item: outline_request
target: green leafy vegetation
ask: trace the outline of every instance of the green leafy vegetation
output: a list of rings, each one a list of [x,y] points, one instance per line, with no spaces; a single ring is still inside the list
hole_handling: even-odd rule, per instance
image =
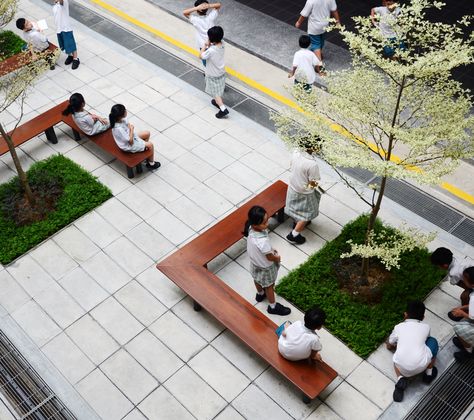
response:
[[[8,58],[12,56],[21,52],[24,45],[25,45],[25,41],[20,37],[11,31],[0,31],[0,61]]]
[[[0,263],[7,264],[79,217],[93,209],[111,197],[112,193],[107,187],[97,181],[95,177],[75,163],[61,155],[56,155],[43,161],[35,163],[27,172],[31,186],[44,186],[37,189],[36,200],[42,200],[41,191],[48,189],[54,189],[54,193],[58,195],[54,200],[54,207],[44,219],[25,225],[19,225],[12,215],[15,211],[12,205],[11,197],[16,196],[21,192],[20,185],[17,177],[4,184],[0,185],[0,244]],[[47,194],[47,200],[52,194]]]
[[[424,300],[427,295],[440,281],[444,275],[442,271],[430,264],[428,249],[418,249],[401,255],[400,268],[391,270],[391,279],[383,285],[381,302],[373,305],[360,302],[348,293],[339,289],[339,285],[333,268],[342,253],[350,250],[346,240],[352,239],[356,243],[363,243],[367,224],[367,216],[363,215],[346,225],[339,236],[313,255],[302,265],[288,274],[276,288],[277,292],[304,312],[315,304],[326,310],[327,315],[326,328],[340,339],[361,357],[366,357],[379,346],[390,333],[393,327],[402,320],[408,300]],[[394,230],[377,221],[375,227],[376,233],[383,229]]]

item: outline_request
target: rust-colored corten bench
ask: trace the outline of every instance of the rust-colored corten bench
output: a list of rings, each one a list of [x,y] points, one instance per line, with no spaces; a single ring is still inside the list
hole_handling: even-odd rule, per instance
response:
[[[254,205],[262,205],[269,214],[277,214],[280,223],[283,219],[283,210],[285,203],[287,186],[283,181],[278,181],[195,239],[158,264],[157,268],[162,272],[194,300],[194,310],[204,308],[255,352],[303,392],[303,398],[306,403],[313,399],[337,377],[337,373],[325,363],[317,363],[310,365],[307,361],[293,362],[286,360],[279,354],[277,346],[276,324],[214,274],[207,270],[208,263],[243,237],[242,231],[249,209]]]
[[[35,56],[30,53],[29,51],[25,51],[14,55],[0,62],[0,77],[1,77],[7,74],[33,62],[35,60]],[[48,50],[52,53],[58,48],[54,44],[50,43]]]
[[[9,133],[16,147],[44,132],[48,140],[53,143],[57,143],[57,138],[53,127],[58,123],[63,122],[72,128],[75,140],[80,140],[80,130],[74,122],[71,116],[63,116],[62,112],[68,106],[68,101],[65,101],[60,104],[55,106],[29,121],[17,127],[14,131]],[[137,173],[141,173],[142,169],[141,162],[151,157],[152,151],[148,150],[138,153],[127,153],[122,151],[116,144],[113,138],[111,131],[107,130],[106,132],[93,136],[88,136],[93,142],[113,156],[118,160],[126,165],[128,178],[134,178],[134,173],[133,168],[136,168]],[[0,135],[0,155],[5,154],[8,150],[7,144]]]

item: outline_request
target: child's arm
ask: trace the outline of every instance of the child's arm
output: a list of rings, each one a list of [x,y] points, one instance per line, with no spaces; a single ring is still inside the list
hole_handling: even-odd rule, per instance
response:
[[[281,261],[281,257],[275,250],[274,252],[266,254],[267,261],[268,260],[274,262],[280,263]]]
[[[341,24],[340,19],[340,18],[337,8],[335,11],[331,11],[331,16],[336,20],[336,24],[339,25]]]
[[[297,67],[298,66],[293,66],[289,73],[288,74],[288,78],[289,78],[293,77],[296,71]]]
[[[207,8],[209,9],[213,9],[220,10],[221,8],[221,3],[211,3],[213,4],[209,4]]]
[[[370,17],[373,24],[373,25],[377,27],[378,26],[377,21],[377,16],[376,18],[377,14],[375,12],[375,8],[372,8],[371,11]]]
[[[134,127],[130,122],[128,125],[130,133],[129,144],[132,145],[133,145],[134,131]]]
[[[300,16],[296,23],[295,22],[295,27],[298,28],[300,28],[302,24],[306,18],[305,16],[300,15]]]
[[[312,350],[310,357],[311,360],[314,361],[322,362],[322,359],[321,355],[319,351]]]

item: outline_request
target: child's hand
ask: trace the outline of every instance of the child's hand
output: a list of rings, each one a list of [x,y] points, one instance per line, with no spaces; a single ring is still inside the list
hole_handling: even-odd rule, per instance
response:
[[[196,10],[201,11],[207,10],[209,8],[209,4],[207,3],[202,3],[198,6],[197,6]]]
[[[460,308],[456,308],[451,311],[454,316],[459,317],[465,317],[466,313],[465,311]]]
[[[131,132],[132,131],[134,130],[134,126],[130,123],[128,123],[128,126]]]
[[[391,351],[394,351],[396,349],[396,345],[394,345],[390,344],[387,340],[386,344],[386,348]]]
[[[319,352],[318,352],[314,355],[313,360],[315,361],[322,362],[322,358]]]
[[[295,27],[297,28],[300,28],[301,26],[301,22],[299,20],[295,23]]]
[[[291,72],[288,73],[288,78],[289,78],[293,77],[293,73]]]

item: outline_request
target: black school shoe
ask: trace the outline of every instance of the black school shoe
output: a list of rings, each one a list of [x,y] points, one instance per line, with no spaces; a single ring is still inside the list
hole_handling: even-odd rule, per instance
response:
[[[217,103],[213,98],[211,101],[211,103],[212,105],[217,108],[220,109],[219,105]]]
[[[219,109],[219,112],[216,114],[215,115],[216,118],[221,119],[225,117],[229,114],[229,110],[227,108],[223,111]]]
[[[161,165],[161,163],[159,162],[155,162],[152,166],[148,161],[146,164],[147,169],[152,170],[158,169]]]
[[[64,63],[66,65],[70,65],[73,61],[73,57],[72,55],[68,55]]]
[[[80,60],[77,58],[72,61],[72,67],[71,65],[72,70],[74,70],[78,68],[80,63]]]
[[[474,358],[474,354],[467,352],[465,349],[454,353],[454,357],[456,360],[456,361],[461,363],[466,361],[466,360]]]
[[[447,313],[449,314],[447,314],[450,319],[456,322],[462,321],[461,320],[465,317],[461,317],[455,316],[452,312],[451,310],[450,312]]]
[[[423,383],[428,384],[430,384],[436,377],[438,373],[438,371],[436,367],[433,367],[432,369],[432,373],[433,374],[429,375],[425,372],[423,375],[422,379]]]
[[[393,400],[396,402],[400,402],[402,401],[404,396],[404,392],[408,385],[408,379],[404,377],[401,377],[397,382],[395,385],[395,389],[393,393]]]
[[[286,237],[287,240],[292,243],[300,245],[304,243],[305,243],[306,240],[307,239],[300,234],[296,235],[298,236],[293,236],[292,232],[290,232]]]
[[[291,313],[291,309],[282,305],[281,304],[277,302],[274,308],[271,308],[270,304],[267,308],[267,312],[270,314],[285,316],[290,314]]]
[[[258,302],[262,302],[266,297],[266,293],[264,292],[263,294],[257,293],[255,299]]]

